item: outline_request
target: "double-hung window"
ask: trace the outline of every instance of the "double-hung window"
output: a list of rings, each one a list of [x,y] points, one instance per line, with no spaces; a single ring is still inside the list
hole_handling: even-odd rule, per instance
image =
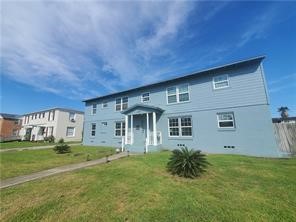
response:
[[[92,106],[92,110],[91,114],[94,115],[96,114],[97,110],[97,104],[93,104]]]
[[[233,112],[227,112],[223,113],[217,113],[218,127],[219,128],[235,128],[235,123],[234,116]]]
[[[108,103],[105,101],[103,102],[102,103],[102,108],[107,108],[108,107]]]
[[[125,122],[121,121],[122,122],[115,122],[115,136],[119,137],[121,136],[125,136]]]
[[[150,100],[150,94],[148,91],[147,93],[143,93],[141,96],[141,101],[144,102],[149,102]]]
[[[91,126],[91,136],[95,136],[96,134],[96,123],[92,123]]]
[[[124,97],[120,98],[117,98],[115,102],[116,102],[115,109],[116,111],[120,111],[124,110],[128,108],[128,97]]]
[[[185,116],[187,117],[175,117],[169,118],[169,136],[172,137],[191,137],[192,135],[192,117]]]
[[[167,103],[169,104],[183,102],[189,101],[190,98],[189,93],[189,85],[187,84],[182,84],[184,85],[175,86],[167,88]]]
[[[213,77],[213,88],[216,89],[226,88],[229,87],[229,80],[228,75],[221,75]]]
[[[69,119],[70,121],[74,121],[75,119],[75,113],[73,112],[69,112]]]
[[[69,137],[74,137],[75,133],[75,128],[73,127],[67,127],[66,136]]]

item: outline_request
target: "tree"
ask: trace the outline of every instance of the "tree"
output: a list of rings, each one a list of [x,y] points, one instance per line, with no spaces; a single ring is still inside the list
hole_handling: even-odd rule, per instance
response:
[[[280,114],[283,119],[287,119],[289,115],[288,114],[289,108],[287,107],[283,107],[283,106],[279,108],[278,107],[278,112],[280,112]]]

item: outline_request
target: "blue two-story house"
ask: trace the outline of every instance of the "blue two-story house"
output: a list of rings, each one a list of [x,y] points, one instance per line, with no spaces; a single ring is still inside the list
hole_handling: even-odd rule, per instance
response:
[[[205,70],[188,75],[115,93],[83,101],[86,103],[83,144],[88,145],[120,147],[126,150],[141,152],[148,152],[163,149],[173,149],[183,146],[204,151],[208,153],[226,153],[276,157],[280,155],[275,139],[269,108],[268,96],[262,64],[263,57],[257,57]]]

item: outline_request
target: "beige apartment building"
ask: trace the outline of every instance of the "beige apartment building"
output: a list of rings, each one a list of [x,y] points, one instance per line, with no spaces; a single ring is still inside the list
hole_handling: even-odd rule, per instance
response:
[[[22,140],[38,141],[43,140],[50,136],[54,136],[55,140],[58,141],[61,137],[66,141],[80,141],[82,140],[84,113],[80,111],[70,109],[60,108],[51,108],[53,109],[44,110],[36,112],[25,114],[22,118],[22,127],[20,131],[20,136]]]

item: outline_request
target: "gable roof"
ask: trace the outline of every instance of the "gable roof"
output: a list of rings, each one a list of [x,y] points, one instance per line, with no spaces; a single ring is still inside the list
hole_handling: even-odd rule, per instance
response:
[[[125,114],[127,114],[133,111],[134,110],[143,108],[152,112],[163,112],[164,110],[158,107],[154,106],[147,105],[141,104],[136,104],[132,106],[125,110],[120,113]]]
[[[202,70],[189,74],[185,75],[175,78],[162,81],[142,86],[134,88],[105,95],[97,97],[84,100],[81,102],[88,102],[93,101],[99,99],[104,99],[122,94],[128,93],[139,90],[145,89],[150,87],[157,86],[168,83],[185,79],[188,79],[197,76],[206,75],[210,73],[211,72],[220,70],[227,69],[246,64],[256,62],[260,62],[266,57],[264,56],[259,56],[255,57],[230,63],[214,67],[208,69]]]
[[[0,113],[0,117],[4,119],[14,120],[19,119],[22,117],[20,115],[12,114],[4,113]]]

